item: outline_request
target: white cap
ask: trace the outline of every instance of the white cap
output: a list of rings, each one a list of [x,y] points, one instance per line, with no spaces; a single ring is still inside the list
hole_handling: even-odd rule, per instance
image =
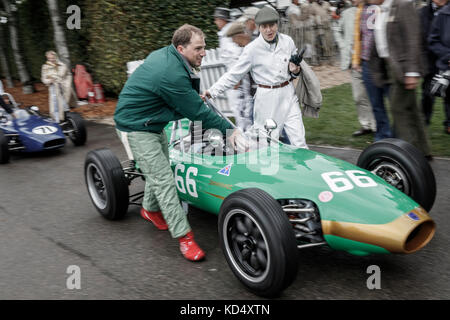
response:
[[[242,12],[244,12],[243,16],[244,16],[248,19],[252,19],[254,20],[256,15],[259,10],[259,8],[255,7],[248,7]]]

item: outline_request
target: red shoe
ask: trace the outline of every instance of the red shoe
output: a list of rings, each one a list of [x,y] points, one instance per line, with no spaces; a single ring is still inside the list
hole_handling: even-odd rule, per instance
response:
[[[161,212],[152,212],[148,211],[143,208],[141,208],[141,216],[145,219],[152,222],[159,230],[168,230],[168,227],[166,222],[163,217]]]
[[[194,240],[194,236],[192,231],[190,231],[183,237],[179,238],[180,248],[181,253],[182,253],[185,258],[191,261],[198,261],[202,260],[205,256],[205,254],[202,249],[198,246]]]

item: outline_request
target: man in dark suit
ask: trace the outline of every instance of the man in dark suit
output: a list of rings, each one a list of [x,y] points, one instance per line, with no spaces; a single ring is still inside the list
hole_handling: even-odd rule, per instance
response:
[[[431,92],[431,85],[433,77],[440,72],[436,65],[438,58],[434,52],[428,47],[428,38],[431,33],[431,27],[435,17],[439,14],[440,9],[444,7],[448,2],[448,0],[427,0],[427,5],[422,7],[419,11],[422,29],[422,40],[423,46],[422,57],[425,68],[424,80],[422,84],[422,110],[425,117],[426,124],[430,125],[433,110],[433,106],[435,99]],[[450,116],[450,104],[443,104],[446,111],[448,124],[443,124],[446,126],[446,130],[450,135]]]
[[[430,33],[428,39],[428,49],[436,55],[436,68],[441,72],[448,72],[450,68],[450,2],[444,0],[440,0],[440,3],[446,3],[436,16],[430,28]],[[444,126],[446,134],[450,134],[450,85],[447,89],[444,101],[446,119],[444,121]]]
[[[381,87],[387,83],[391,83],[390,94],[390,105],[394,123],[394,131],[396,137],[411,143],[424,153],[427,158],[431,158],[431,152],[423,118],[416,100],[416,89],[419,84],[423,71],[421,60],[422,49],[420,20],[412,2],[407,0],[368,0],[372,4],[379,5],[380,9],[375,20],[375,45],[373,49],[370,63],[374,81],[377,86]]]

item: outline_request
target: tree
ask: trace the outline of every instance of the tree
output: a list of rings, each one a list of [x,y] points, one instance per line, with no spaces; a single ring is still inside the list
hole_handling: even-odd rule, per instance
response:
[[[11,9],[15,9],[15,5],[13,7],[9,0],[2,0],[7,15],[8,21],[8,25],[10,34],[11,46],[18,74],[23,87],[22,89],[24,94],[29,94],[34,92],[34,89],[31,83],[29,74],[24,63],[22,55],[19,48],[18,33],[16,23],[15,12]]]
[[[60,22],[61,21],[58,9],[58,0],[47,0],[50,16],[52,23],[54,34],[54,41],[58,55],[60,60],[67,65],[70,70],[71,67],[70,56],[68,48],[66,42],[65,34]]]
[[[8,63],[5,52],[4,47],[3,32],[3,28],[1,24],[0,25],[0,62],[4,77],[6,78],[6,88],[10,88],[14,87],[11,76]]]

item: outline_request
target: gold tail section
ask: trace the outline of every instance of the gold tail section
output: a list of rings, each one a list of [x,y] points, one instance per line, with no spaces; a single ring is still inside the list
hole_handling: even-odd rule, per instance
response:
[[[374,224],[365,224],[322,220],[323,235],[334,235],[351,240],[374,245],[384,248],[393,253],[412,253],[421,249],[431,240],[435,232],[435,223],[424,209],[419,207],[399,217],[395,220],[389,223],[380,225]]]

